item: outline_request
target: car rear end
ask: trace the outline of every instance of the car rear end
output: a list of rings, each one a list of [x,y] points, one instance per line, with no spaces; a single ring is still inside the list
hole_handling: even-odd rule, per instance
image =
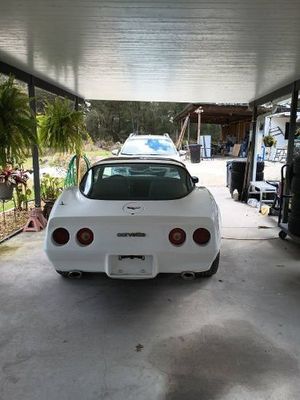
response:
[[[108,276],[118,278],[151,278],[160,273],[180,273],[184,271],[202,272],[208,269],[219,252],[220,244],[220,236],[218,226],[218,219],[206,216],[182,217],[167,215],[155,215],[151,213],[147,215],[106,216],[53,218],[49,222],[46,244],[46,251],[49,258],[57,270],[64,271],[76,270],[90,272],[105,272]],[[67,234],[56,233],[61,229],[65,230]],[[150,207],[149,202],[144,208]],[[124,204],[120,204],[121,211]]]
[[[141,200],[132,198],[123,200],[97,199],[88,198],[77,189],[70,190],[56,204],[48,224],[46,242],[46,252],[56,270],[63,271],[104,272],[112,278],[135,279],[153,278],[159,273],[181,273],[185,271],[201,272],[208,269],[219,252],[220,244],[219,217],[217,205],[208,191],[204,188],[193,187],[185,196],[174,199]],[[154,183],[161,182],[161,177],[156,177]],[[136,175],[133,180],[136,185]],[[154,172],[159,173],[157,167]],[[174,194],[175,183],[172,188]],[[151,196],[155,196],[154,190]]]

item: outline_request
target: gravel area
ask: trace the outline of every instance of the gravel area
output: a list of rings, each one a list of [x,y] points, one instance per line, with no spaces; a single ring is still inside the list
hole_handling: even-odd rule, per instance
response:
[[[10,235],[17,231],[24,226],[27,220],[29,215],[29,211],[23,210],[24,211],[19,211],[9,210],[4,213],[0,212],[0,241],[1,241]]]

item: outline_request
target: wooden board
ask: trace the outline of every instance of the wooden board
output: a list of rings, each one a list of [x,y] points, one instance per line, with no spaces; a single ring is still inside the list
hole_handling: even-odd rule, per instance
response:
[[[238,157],[240,152],[241,144],[234,144],[232,152],[232,156],[237,157]]]

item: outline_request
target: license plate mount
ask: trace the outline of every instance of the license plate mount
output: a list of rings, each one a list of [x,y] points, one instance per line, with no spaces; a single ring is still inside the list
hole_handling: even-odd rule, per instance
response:
[[[115,277],[149,277],[153,276],[153,256],[147,255],[110,255],[109,258],[108,275]]]

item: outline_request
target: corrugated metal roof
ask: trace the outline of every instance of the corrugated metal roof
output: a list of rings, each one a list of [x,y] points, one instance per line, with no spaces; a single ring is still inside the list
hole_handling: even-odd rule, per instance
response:
[[[209,0],[136,1],[118,0],[107,1],[95,0],[0,0],[0,59],[42,77],[48,78],[87,98],[115,100],[143,100],[195,102],[245,103],[300,77],[300,5],[299,0]]]

